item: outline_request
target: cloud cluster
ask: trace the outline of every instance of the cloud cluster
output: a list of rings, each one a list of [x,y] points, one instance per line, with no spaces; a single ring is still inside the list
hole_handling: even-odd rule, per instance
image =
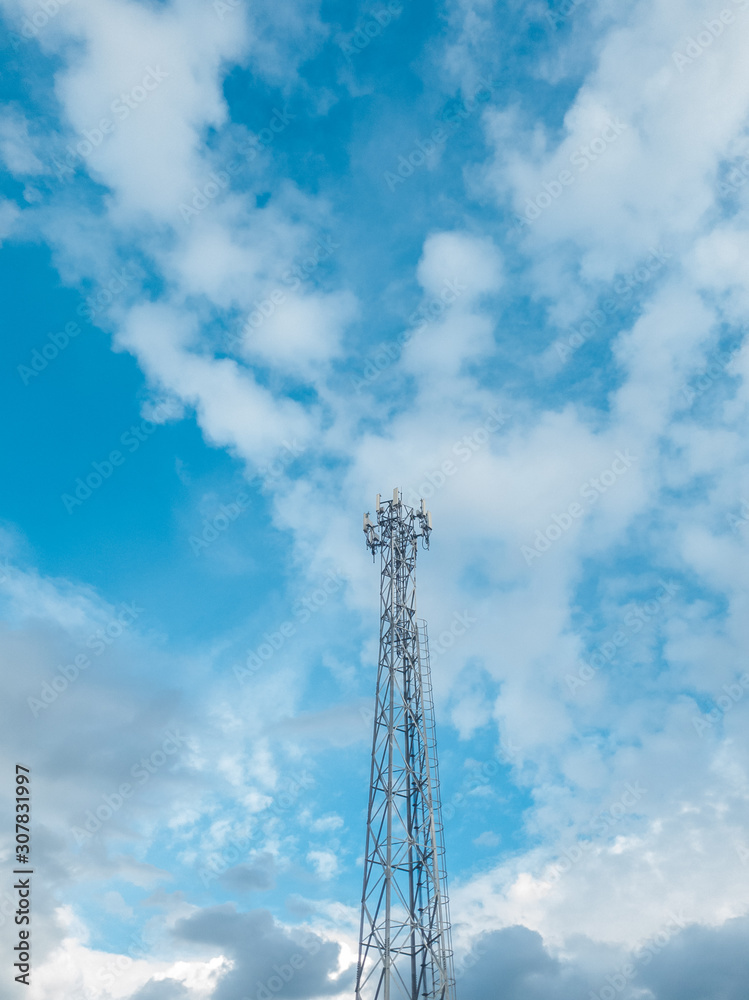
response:
[[[527,796],[522,847],[456,879],[453,894],[459,957],[480,941],[486,950],[462,976],[461,989],[477,999],[554,997],[629,995],[647,1000],[737,998],[746,968],[738,943],[749,880],[746,852],[748,698],[741,686],[747,636],[746,534],[730,520],[747,496],[746,192],[740,167],[747,155],[749,14],[732,2],[732,20],[686,64],[676,59],[703,30],[704,10],[692,0],[663,0],[616,13],[603,3],[575,12],[528,74],[527,89],[558,86],[558,104],[528,107],[504,91],[474,118],[478,135],[423,218],[413,207],[407,267],[373,216],[353,234],[347,170],[307,186],[279,151],[283,140],[325,124],[330,105],[308,66],[332,31],[313,3],[288,1],[273,11],[178,0],[171,4],[77,0],[63,5],[33,36],[48,79],[45,114],[56,123],[44,143],[31,121],[35,108],[6,107],[0,119],[0,156],[26,195],[0,203],[0,234],[21,232],[46,242],[66,283],[100,282],[124,260],[138,260],[144,274],[103,319],[115,349],[132,353],[152,394],[180,400],[210,447],[226,449],[251,476],[285,449],[297,455],[270,484],[268,522],[289,540],[289,575],[313,591],[333,566],[348,583],[340,608],[354,620],[376,602],[376,580],[362,550],[358,506],[394,486],[426,498],[435,515],[435,535],[420,593],[432,627],[437,708],[466,741],[487,728],[496,747],[512,746],[504,774]],[[167,876],[136,846],[173,835],[177,860],[229,893],[269,892],[292,863],[331,889],[348,876],[350,853],[303,836],[267,807],[281,789],[320,839],[334,832],[297,808],[307,752],[321,753],[362,739],[356,656],[342,666],[325,646],[328,610],[313,619],[304,655],[287,645],[245,686],[222,680],[199,705],[174,686],[150,683],[145,704],[134,695],[140,655],[172,677],[182,670],[132,630],[95,655],[90,645],[120,614],[91,590],[15,567],[1,581],[12,623],[0,642],[27,670],[10,678],[10,696],[24,714],[31,695],[44,706],[11,726],[34,726],[50,827],[46,849],[56,875],[41,903],[52,922],[55,893],[74,883],[78,870],[62,862],[81,828],[88,873],[151,887]],[[165,928],[123,972],[134,999],[334,996],[349,989],[353,929],[342,919],[334,934],[318,899],[308,938],[258,909],[170,902]],[[501,33],[488,4],[449,3],[447,38],[433,39],[420,73],[447,76],[466,93],[490,65]],[[95,977],[102,956],[59,910],[43,947],[50,963],[71,947]],[[316,651],[351,701],[305,713],[301,695]],[[558,368],[542,360],[586,316],[591,336]],[[624,296],[616,285],[655,253],[669,254],[663,270]],[[387,359],[352,392],[350,374],[364,371],[373,315]],[[249,66],[261,84],[245,109],[227,82]],[[18,32],[37,9],[35,0],[2,0],[3,12]],[[672,915],[679,917],[646,965],[636,957]],[[250,831],[257,840],[240,864],[226,851]],[[161,746],[175,725],[188,735],[177,755]],[[220,655],[211,647],[188,664],[194,676]],[[351,163],[371,140],[352,134]],[[570,53],[584,45],[583,74]],[[385,293],[370,275],[376,256]],[[179,947],[195,953],[179,967]]]
[[[693,926],[656,938],[634,953],[617,953],[615,948],[592,948],[585,940],[577,940],[564,956],[554,956],[546,949],[540,936],[519,925],[479,937],[474,948],[473,960],[459,979],[460,989],[476,1000],[493,1000],[500,996],[513,1000],[572,1000],[583,996],[603,1000],[636,1000],[707,1000],[714,997],[736,1000],[742,995],[746,964],[741,942],[746,932],[746,919],[729,921],[718,930]]]

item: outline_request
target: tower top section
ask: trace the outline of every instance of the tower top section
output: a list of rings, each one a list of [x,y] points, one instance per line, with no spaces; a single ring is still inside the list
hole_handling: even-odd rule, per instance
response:
[[[363,519],[363,529],[366,536],[366,545],[372,552],[374,560],[377,549],[390,544],[394,535],[402,536],[405,532],[413,541],[421,537],[424,548],[429,548],[429,541],[432,528],[431,512],[426,509],[426,503],[422,498],[420,508],[415,509],[403,503],[401,491],[396,487],[393,491],[392,500],[382,500],[381,494],[377,494],[375,508],[375,521],[371,519],[369,511],[365,513]]]

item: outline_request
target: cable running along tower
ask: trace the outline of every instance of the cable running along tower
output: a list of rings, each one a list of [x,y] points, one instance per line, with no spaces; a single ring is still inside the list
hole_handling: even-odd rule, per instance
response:
[[[455,1000],[455,995],[433,705],[426,623],[416,619],[415,568],[419,537],[428,549],[432,520],[422,499],[420,511],[406,506],[396,488],[392,501],[376,502],[376,523],[363,516],[367,547],[381,556],[381,605],[379,654],[365,856],[356,1000]]]

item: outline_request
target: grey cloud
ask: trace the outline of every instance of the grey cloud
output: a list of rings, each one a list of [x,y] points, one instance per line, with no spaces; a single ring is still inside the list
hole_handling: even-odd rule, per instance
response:
[[[219,880],[227,888],[239,891],[266,891],[275,887],[275,862],[272,854],[262,853],[252,863],[236,865],[222,873]]]
[[[482,935],[474,946],[475,963],[461,974],[458,966],[458,993],[469,1000],[746,1000],[749,977],[749,954],[746,943],[749,932],[749,916],[730,920],[720,927],[688,926],[665,941],[658,937],[628,956],[607,945],[579,938],[573,942],[577,949],[577,957],[560,959],[551,954],[538,933],[520,925]]]
[[[234,967],[219,983],[211,1000],[302,1000],[335,994],[353,987],[353,970],[334,981],[330,978],[336,971],[340,947],[310,932],[288,931],[277,924],[268,910],[258,909],[244,913],[238,912],[231,903],[207,909],[177,922],[174,934],[183,940],[217,946],[234,961]]]
[[[477,942],[474,950],[481,956],[473,967],[467,970],[459,977],[458,986],[461,995],[472,1000],[564,1000],[584,1000],[593,984],[593,980],[571,963],[565,963],[551,956],[545,947],[541,935],[522,926],[513,926],[500,931],[484,934]]]
[[[296,893],[293,893],[286,897],[285,904],[286,909],[289,913],[302,920],[312,918],[318,911],[318,906],[316,902],[308,899]]]
[[[77,675],[68,667],[87,647],[76,643],[63,628],[37,619],[20,627],[0,626],[0,663],[9,664],[3,679],[7,694],[0,713],[5,743],[0,753],[3,774],[12,775],[17,762],[31,768],[32,854],[36,871],[34,889],[36,968],[49,959],[67,933],[66,925],[56,915],[60,903],[70,901],[71,888],[81,877],[102,882],[116,875],[140,887],[172,876],[121,851],[112,852],[107,848],[112,835],[133,829],[141,818],[162,815],[166,803],[190,796],[195,799],[206,779],[183,766],[184,747],[169,756],[142,784],[132,777],[131,768],[162,746],[166,729],[175,727],[175,718],[182,705],[181,696],[155,689],[144,697],[135,685],[137,639],[123,636],[100,656],[88,651],[90,665]],[[105,819],[91,838],[79,835],[91,813],[100,808]],[[5,947],[10,920],[4,889],[0,894],[0,936]],[[118,790],[125,781],[132,785],[132,796],[122,800]],[[190,734],[197,728],[189,714],[187,723],[180,720],[179,728]],[[43,703],[35,716],[27,701],[30,697]],[[80,628],[82,636],[92,634],[95,622]],[[49,701],[42,702],[42,691],[48,691]],[[66,670],[70,679],[63,685]]]
[[[749,992],[749,951],[746,946],[749,935],[749,916],[729,920],[721,927],[690,926],[677,934],[643,966],[639,963],[641,969],[636,982],[650,989],[656,1000],[745,1000]]]

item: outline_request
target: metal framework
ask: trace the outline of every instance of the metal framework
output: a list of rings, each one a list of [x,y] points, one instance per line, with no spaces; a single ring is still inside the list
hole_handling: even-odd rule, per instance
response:
[[[365,855],[356,1000],[454,1000],[455,992],[432,694],[426,623],[416,619],[415,568],[419,537],[428,549],[432,520],[422,500],[420,511],[405,505],[397,488],[391,501],[376,500],[376,524],[364,515],[364,528],[368,548],[381,554],[381,602],[380,641]]]

